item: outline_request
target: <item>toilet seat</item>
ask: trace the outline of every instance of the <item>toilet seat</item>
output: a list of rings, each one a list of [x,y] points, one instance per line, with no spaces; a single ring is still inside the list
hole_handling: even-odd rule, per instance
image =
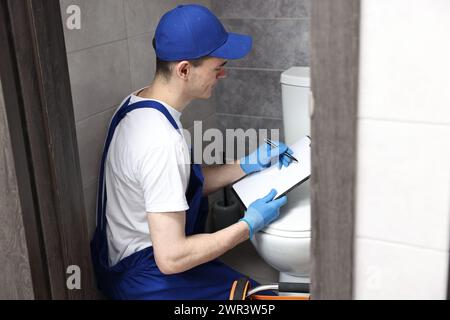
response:
[[[260,232],[273,235],[280,237],[289,238],[310,238],[311,236],[311,232],[309,231],[301,231],[297,232],[281,230],[271,229],[265,229]]]

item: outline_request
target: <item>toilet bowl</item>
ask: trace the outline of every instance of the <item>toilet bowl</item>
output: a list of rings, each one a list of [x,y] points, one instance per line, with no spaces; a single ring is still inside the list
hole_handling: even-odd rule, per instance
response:
[[[279,282],[290,282],[309,283],[310,260],[311,219],[310,210],[310,185],[307,181],[287,194],[287,204],[280,208],[280,217],[265,228],[255,234],[251,241],[257,252],[267,263],[280,272],[279,277]],[[284,134],[285,142],[289,145],[303,137],[310,134],[310,117],[309,112],[310,88],[309,67],[293,67],[282,73],[281,78]]]
[[[280,217],[266,228],[255,234],[251,241],[257,252],[267,263],[280,272],[279,279],[280,282],[300,282],[304,283],[309,282],[310,264],[310,243],[311,233],[309,191],[309,182],[305,182],[303,185],[292,191],[288,195],[288,203],[280,209]]]

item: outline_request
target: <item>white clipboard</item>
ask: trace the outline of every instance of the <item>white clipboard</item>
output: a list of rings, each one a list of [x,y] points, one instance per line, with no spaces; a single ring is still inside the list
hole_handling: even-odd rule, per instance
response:
[[[237,197],[246,208],[254,201],[267,195],[271,189],[276,189],[278,193],[275,198],[276,199],[281,197],[300,185],[309,179],[311,172],[311,138],[306,136],[289,146],[293,152],[293,156],[299,161],[297,163],[293,161],[289,166],[278,169],[278,165],[273,165],[269,168],[246,176],[236,182],[232,185],[232,189]]]

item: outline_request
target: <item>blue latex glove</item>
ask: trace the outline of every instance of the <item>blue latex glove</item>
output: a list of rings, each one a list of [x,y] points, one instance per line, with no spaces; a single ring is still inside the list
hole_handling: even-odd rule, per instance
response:
[[[248,224],[250,231],[250,239],[257,232],[262,229],[276,219],[279,215],[279,208],[284,205],[287,201],[287,197],[285,196],[275,200],[273,200],[277,192],[275,189],[272,189],[269,194],[262,198],[255,201],[250,205],[245,214],[243,218],[238,221],[244,221]]]
[[[278,164],[278,168],[281,169],[283,165],[286,167],[293,161],[283,153],[288,153],[292,155],[294,152],[283,143],[277,141],[273,141],[279,148],[273,148],[266,143],[259,146],[254,152],[247,156],[240,159],[240,165],[243,171],[247,174],[258,171],[271,166],[272,160],[276,160]]]

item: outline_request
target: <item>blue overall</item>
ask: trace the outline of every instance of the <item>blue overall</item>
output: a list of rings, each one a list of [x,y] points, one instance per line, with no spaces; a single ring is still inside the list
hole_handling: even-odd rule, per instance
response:
[[[244,276],[216,259],[183,272],[176,274],[166,275],[161,272],[156,264],[152,246],[139,251],[123,259],[113,266],[109,266],[107,237],[106,232],[106,205],[107,197],[105,181],[105,163],[109,147],[116,128],[120,121],[125,117],[127,113],[139,108],[152,108],[161,112],[177,131],[179,129],[177,124],[166,108],[156,101],[147,100],[129,104],[130,97],[116,113],[111,121],[101,161],[97,202],[97,224],[91,244],[91,254],[99,288],[108,299],[168,299],[172,300],[181,299],[207,299],[224,300],[228,299],[233,281]],[[208,210],[207,198],[203,197],[202,192],[204,178],[199,164],[191,164],[191,172],[186,196],[189,206],[187,213],[185,232],[187,236],[204,232],[204,228]],[[252,279],[252,286],[258,285]]]

